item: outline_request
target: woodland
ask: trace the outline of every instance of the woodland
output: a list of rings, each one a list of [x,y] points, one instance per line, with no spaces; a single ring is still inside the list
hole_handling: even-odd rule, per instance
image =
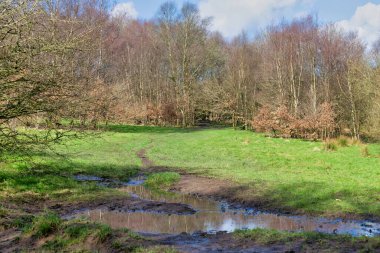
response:
[[[334,24],[321,24],[312,16],[282,22],[269,26],[251,39],[244,31],[234,39],[225,39],[220,33],[209,30],[213,18],[202,18],[195,5],[188,3],[178,7],[170,1],[162,5],[153,20],[135,20],[125,15],[112,16],[109,11],[111,3],[104,0],[78,1],[7,1],[1,1],[0,32],[0,145],[3,150],[58,139],[64,135],[63,129],[86,127],[96,128],[99,124],[118,123],[189,127],[205,121],[212,124],[227,125],[285,137],[316,139],[345,135],[358,139],[372,140],[379,137],[380,111],[380,41],[372,45],[367,45],[354,33],[348,33],[338,29]],[[49,134],[43,138],[17,130],[20,126],[50,129]]]

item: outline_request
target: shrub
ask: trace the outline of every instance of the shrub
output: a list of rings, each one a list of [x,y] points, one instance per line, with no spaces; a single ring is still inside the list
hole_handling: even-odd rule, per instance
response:
[[[320,134],[320,138],[325,139],[330,137],[334,134],[334,130],[336,126],[336,124],[335,119],[336,115],[331,104],[326,102],[322,104],[321,104],[320,108],[316,117],[318,119],[317,123],[318,121],[317,127]]]
[[[283,105],[278,107],[274,112],[267,106],[263,106],[258,113],[253,119],[252,126],[257,132],[261,132],[272,133],[273,135],[288,138],[319,139],[325,139],[334,135],[334,130],[336,126],[335,121],[335,114],[331,105],[327,103],[323,103],[320,107],[317,114],[301,117],[294,115],[288,111],[287,107]]]
[[[272,113],[269,107],[267,106],[263,106],[259,111],[257,115],[258,116],[255,116],[252,122],[252,125],[254,129],[258,132],[275,132],[274,126],[274,122]]]
[[[176,120],[178,117],[177,113],[176,112],[176,108],[174,103],[167,103],[160,105],[159,109],[160,113],[160,119],[164,124],[166,123],[175,124]]]

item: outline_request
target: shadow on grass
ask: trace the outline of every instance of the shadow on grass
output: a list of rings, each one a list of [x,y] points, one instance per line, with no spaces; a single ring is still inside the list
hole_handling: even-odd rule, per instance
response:
[[[124,125],[110,125],[104,127],[104,130],[113,132],[122,133],[151,133],[158,134],[163,133],[161,134],[170,133],[185,133],[190,131],[190,129],[178,128],[172,127],[168,127],[148,126],[144,126]]]
[[[103,187],[97,186],[95,182],[78,182],[74,179],[74,175],[82,174],[100,177],[108,179],[116,179],[122,181],[128,181],[130,177],[135,176],[140,169],[137,165],[127,165],[123,166],[112,164],[97,164],[77,162],[57,157],[51,158],[37,162],[23,161],[15,162],[10,165],[4,170],[0,168],[0,194],[7,192],[14,194],[30,191],[39,194],[50,194],[64,190],[71,190],[79,194],[99,190]]]
[[[214,193],[212,197],[228,200],[235,204],[256,208],[263,211],[271,211],[286,214],[306,214],[315,216],[322,215],[320,216],[336,217],[354,219],[364,219],[380,221],[380,207],[379,203],[375,201],[378,196],[377,189],[360,187],[358,188],[353,185],[337,185],[332,182],[314,182],[310,181],[296,182],[262,182],[236,183],[232,185],[226,179],[226,184],[221,186],[220,190]],[[184,172],[196,175],[216,177],[214,174],[207,174],[207,171],[214,171],[215,169],[209,169],[185,168],[187,169],[161,166],[156,166],[155,170]],[[197,192],[202,195],[202,186]],[[205,195],[209,194],[206,188]],[[220,180],[215,183],[220,184]]]
[[[205,130],[216,130],[228,128],[230,127],[191,127],[187,128],[173,127],[148,126],[124,125],[110,125],[108,126],[104,126],[103,130],[107,131],[121,133],[147,133],[158,134],[179,133],[188,133]]]
[[[306,214],[313,215],[332,216],[344,218],[361,219],[380,220],[380,206],[375,203],[370,201],[371,198],[349,190],[350,189],[334,189],[323,183],[313,182],[299,182],[266,187],[262,188],[260,183],[254,184],[245,184],[240,186],[223,189],[220,194],[225,197],[231,199],[238,199],[246,205],[260,209],[289,214]]]

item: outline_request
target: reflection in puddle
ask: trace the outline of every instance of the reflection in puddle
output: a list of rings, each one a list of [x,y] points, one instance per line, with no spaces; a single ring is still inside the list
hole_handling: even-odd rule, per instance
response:
[[[349,234],[356,236],[371,236],[380,235],[380,224],[367,222],[353,221],[344,221],[337,219],[331,219],[315,218],[304,216],[289,216],[258,212],[252,212],[254,210],[230,209],[226,203],[209,200],[188,195],[167,193],[159,193],[151,191],[140,185],[135,183],[121,188],[137,197],[144,199],[173,203],[181,203],[189,205],[199,211],[193,215],[171,215],[148,212],[124,212],[101,210],[100,209],[83,211],[75,216],[87,216],[92,220],[108,224],[114,228],[128,228],[137,232],[156,233],[165,233],[176,234],[184,232],[191,233],[202,231],[211,233],[221,231],[231,232],[237,229],[267,228],[272,229],[290,231],[316,231],[328,233]],[[143,181],[136,180],[140,183]]]

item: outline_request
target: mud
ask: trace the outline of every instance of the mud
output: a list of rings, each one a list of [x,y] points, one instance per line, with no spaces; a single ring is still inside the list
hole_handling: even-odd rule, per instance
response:
[[[222,233],[218,233],[213,235],[201,233],[196,233],[191,235],[187,234],[182,234],[173,236],[169,236],[156,240],[164,244],[173,246],[181,252],[184,253],[215,253],[219,252],[230,253],[304,253],[337,252],[341,253],[366,252],[380,252],[380,248],[374,248],[368,245],[364,241],[353,243],[348,242],[350,241],[329,240],[311,241],[303,239],[297,239],[292,241],[284,242],[263,243],[250,238],[238,238],[232,234]]]
[[[150,238],[164,245],[172,246],[180,252],[185,253],[218,253],[222,252],[227,253],[268,253],[301,252],[298,245],[282,245],[278,244],[270,245],[261,245],[251,240],[241,240],[234,237],[232,234],[220,233],[212,235],[208,234],[200,233],[189,234],[183,233],[181,234],[172,236],[168,235],[145,235],[145,237]]]
[[[108,202],[100,203],[90,205],[93,207],[89,207],[88,204],[85,209],[94,209],[100,210],[104,212],[110,211],[117,212],[143,212],[159,214],[165,214],[172,215],[170,214],[185,215],[190,215],[196,213],[196,210],[185,204],[177,203],[167,203],[163,202],[155,201],[144,200],[136,198],[129,198],[125,199],[115,200]],[[83,210],[79,209],[73,212],[73,214],[80,212],[83,212]]]
[[[16,229],[14,228],[8,230],[0,232],[0,250],[4,250],[4,251],[0,251],[1,252],[5,252],[5,250],[6,249],[10,249],[12,248],[12,244],[13,246],[17,240],[17,239],[22,233]]]
[[[93,208],[89,208],[75,212],[72,217],[83,216],[95,221],[107,224],[114,228],[128,228],[134,231],[139,232],[165,234],[193,233],[200,231],[208,233],[227,232],[232,232],[238,229],[247,229],[262,228],[273,229],[283,231],[298,231],[296,232],[313,231],[334,234],[349,234],[353,236],[373,236],[380,235],[380,224],[376,223],[357,221],[353,220],[347,221],[339,219],[332,219],[303,216],[280,215],[280,214],[259,211],[253,208],[239,208],[224,201],[216,201],[208,198],[185,194],[161,192],[154,191],[146,188],[142,185],[143,179],[137,178],[119,189],[128,193],[138,200],[143,202],[135,208],[133,203],[114,203]],[[209,187],[211,193],[214,187]],[[147,207],[148,201],[152,204]]]

